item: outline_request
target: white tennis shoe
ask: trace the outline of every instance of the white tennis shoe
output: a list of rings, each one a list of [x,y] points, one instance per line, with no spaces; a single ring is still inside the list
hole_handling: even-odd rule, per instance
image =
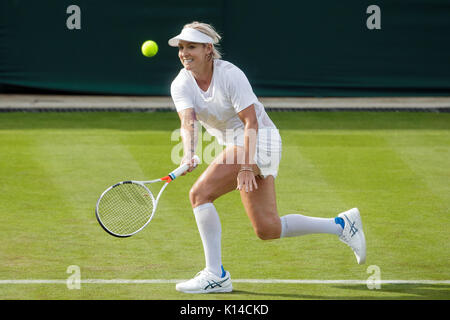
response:
[[[232,284],[230,274],[227,270],[223,277],[219,277],[205,269],[198,273],[193,279],[183,282],[176,284],[176,290],[181,292],[188,293],[215,293],[232,292]]]
[[[346,244],[351,247],[356,257],[358,264],[364,264],[366,260],[366,244],[365,237],[362,226],[362,223],[359,211],[356,207],[347,211],[340,213],[338,216],[342,218],[345,222],[344,228],[342,233],[339,239]]]

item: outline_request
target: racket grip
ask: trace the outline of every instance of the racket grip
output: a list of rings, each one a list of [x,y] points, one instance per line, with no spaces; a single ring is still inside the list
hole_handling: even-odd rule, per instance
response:
[[[189,165],[188,164],[184,164],[182,165],[170,173],[169,175],[172,179],[173,180],[184,173],[189,169]],[[200,161],[199,157],[196,155],[194,155],[193,158],[196,165],[198,165],[198,164]]]

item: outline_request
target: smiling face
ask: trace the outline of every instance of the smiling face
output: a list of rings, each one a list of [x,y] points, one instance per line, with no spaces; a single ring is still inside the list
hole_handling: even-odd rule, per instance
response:
[[[196,73],[200,73],[203,71],[207,70],[211,63],[212,59],[210,58],[212,51],[212,45],[208,44],[197,43],[180,40],[178,45],[179,51],[178,55],[183,66],[188,70],[192,71]]]

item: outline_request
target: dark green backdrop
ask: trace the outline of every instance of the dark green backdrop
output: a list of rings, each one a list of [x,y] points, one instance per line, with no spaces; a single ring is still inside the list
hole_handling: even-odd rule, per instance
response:
[[[404,95],[450,95],[450,0],[394,0],[376,1],[354,0],[337,1],[333,0],[306,1],[268,0],[174,1],[130,0],[126,1],[110,0],[0,0],[0,91],[7,92],[19,88],[53,90],[80,93],[147,95],[169,95],[170,83],[180,68],[176,49],[168,46],[166,41],[172,36],[178,34],[184,24],[196,20],[212,23],[223,36],[222,49],[225,59],[239,66],[247,75],[257,95],[264,96],[373,96]],[[81,30],[70,30],[66,27],[67,7],[74,4],[81,8]],[[381,8],[381,30],[370,30],[366,27],[367,7],[374,4]],[[161,47],[155,58],[146,58],[140,54],[140,44],[147,39],[154,39]]]

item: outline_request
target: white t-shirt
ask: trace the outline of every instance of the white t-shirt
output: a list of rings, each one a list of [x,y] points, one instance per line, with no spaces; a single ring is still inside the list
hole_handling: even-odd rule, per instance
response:
[[[265,111],[263,106],[258,100],[245,74],[237,67],[231,63],[223,60],[215,59],[214,61],[213,74],[210,86],[206,92],[200,89],[191,72],[183,68],[171,84],[171,95],[178,112],[188,108],[194,108],[196,116],[199,121],[212,136],[216,137],[219,144],[224,145],[236,145],[243,146],[243,141],[244,123],[239,119],[238,113],[253,104],[255,108],[258,124],[258,131],[266,129],[277,129]]]

